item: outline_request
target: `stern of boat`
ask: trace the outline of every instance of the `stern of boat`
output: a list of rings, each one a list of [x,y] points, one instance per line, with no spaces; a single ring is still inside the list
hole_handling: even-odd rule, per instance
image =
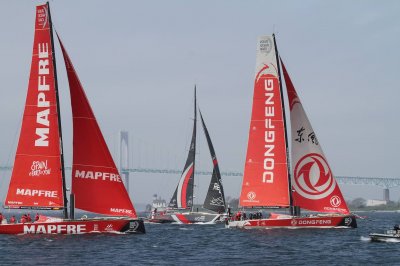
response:
[[[355,215],[347,215],[349,216],[344,216],[341,222],[338,226],[340,226],[352,228],[357,228],[357,224],[356,217]]]
[[[124,233],[133,234],[142,234],[146,233],[144,222],[142,219],[130,219],[126,224],[121,230],[120,232]]]

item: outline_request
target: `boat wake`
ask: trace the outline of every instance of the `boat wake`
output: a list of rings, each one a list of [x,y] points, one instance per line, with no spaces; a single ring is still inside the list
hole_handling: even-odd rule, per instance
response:
[[[361,241],[366,242],[370,242],[371,240],[371,238],[369,237],[361,236],[360,239]]]
[[[195,229],[191,228],[181,227],[183,228],[179,228],[179,230],[189,231],[193,231]]]

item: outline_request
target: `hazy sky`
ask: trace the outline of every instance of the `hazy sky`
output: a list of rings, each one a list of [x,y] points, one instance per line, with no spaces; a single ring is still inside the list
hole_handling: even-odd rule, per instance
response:
[[[222,171],[243,171],[252,99],[257,36],[276,33],[279,52],[285,63],[333,171],[336,175],[400,177],[399,169],[400,125],[398,120],[400,89],[400,30],[400,1],[240,1],[230,0],[174,1],[55,1],[50,2],[53,22],[74,64],[111,151],[115,153],[117,133],[123,129],[129,131],[132,153],[133,166],[183,169],[192,126],[193,88],[197,83],[199,104],[213,141]],[[0,165],[13,163],[28,82],[34,33],[35,5],[41,1],[20,0],[16,1],[1,1],[0,32],[1,131],[0,136]],[[135,202],[149,202],[153,193],[157,193],[170,200],[180,175],[133,174],[131,184],[131,196]],[[72,130],[68,87],[62,56],[58,52],[59,83],[67,165],[71,163]],[[211,170],[211,164],[203,132],[199,131],[198,154],[198,170]],[[343,190],[345,197],[353,197],[367,191],[381,195],[381,190],[376,187],[346,186]],[[239,196],[241,178],[223,177],[226,195]],[[199,185],[198,197],[201,202],[210,177],[202,176]],[[9,181],[9,173],[0,172],[1,199]],[[392,198],[398,200],[399,194],[392,194]]]

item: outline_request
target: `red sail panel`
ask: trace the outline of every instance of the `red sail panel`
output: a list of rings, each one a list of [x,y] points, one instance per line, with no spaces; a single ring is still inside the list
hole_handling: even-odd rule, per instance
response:
[[[292,161],[294,166],[292,179],[293,197],[293,205],[313,211],[332,213],[341,213],[348,214],[349,210],[333,174],[320,144],[304,110],[287,71],[281,60],[288,96],[290,109],[292,141]]]
[[[29,82],[27,95],[18,145],[8,192],[5,201],[5,205],[10,208],[22,208],[26,207],[45,208],[63,208],[62,176],[61,167],[59,125],[56,98],[52,47],[50,31],[50,20],[47,5],[41,5],[36,7],[35,33]]]
[[[256,75],[254,86],[254,93],[247,152],[240,201],[240,206],[261,206],[270,207],[274,206],[285,207],[289,206],[288,172],[287,157],[287,148],[286,146],[281,94],[279,83],[277,65],[273,37],[271,36],[261,36],[258,41]]]
[[[72,192],[75,196],[75,206],[80,209],[105,215],[137,217],[136,212],[131,201],[101,132],[85,93],[70,59],[59,37],[59,39],[65,62],[69,82],[73,120],[73,156],[72,179]]]

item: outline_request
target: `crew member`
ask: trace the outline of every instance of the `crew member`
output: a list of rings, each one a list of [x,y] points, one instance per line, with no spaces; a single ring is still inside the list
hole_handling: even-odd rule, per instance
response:
[[[17,223],[16,222],[16,219],[14,214],[10,219],[10,223],[13,224]]]

